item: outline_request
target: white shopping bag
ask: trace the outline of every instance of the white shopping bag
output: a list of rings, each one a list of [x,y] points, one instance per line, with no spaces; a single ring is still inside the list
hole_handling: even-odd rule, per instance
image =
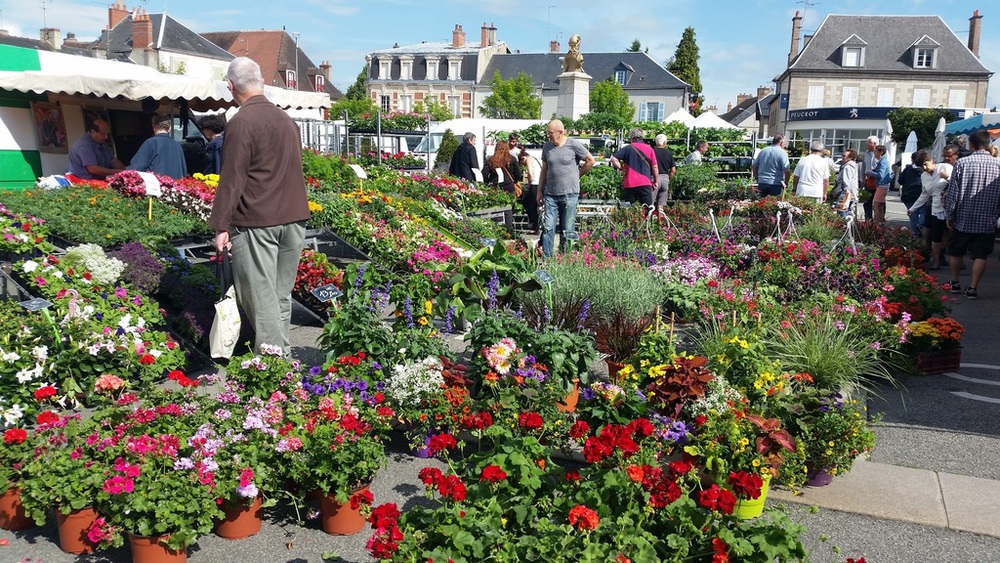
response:
[[[229,359],[232,355],[240,335],[241,325],[240,315],[236,298],[235,287],[231,284],[220,301],[215,303],[215,315],[209,336],[211,357]]]

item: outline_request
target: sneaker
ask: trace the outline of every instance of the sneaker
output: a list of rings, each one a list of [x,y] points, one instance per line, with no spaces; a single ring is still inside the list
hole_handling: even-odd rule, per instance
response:
[[[968,299],[972,300],[976,300],[978,297],[977,289],[976,288],[972,288],[970,287],[965,290],[964,294]]]
[[[950,292],[953,294],[957,294],[961,293],[962,289],[959,281],[952,281],[949,283],[950,287]]]

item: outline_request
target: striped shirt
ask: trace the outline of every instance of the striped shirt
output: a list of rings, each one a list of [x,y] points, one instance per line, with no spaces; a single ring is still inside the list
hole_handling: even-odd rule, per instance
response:
[[[995,232],[997,219],[1000,214],[1000,160],[993,157],[985,150],[979,150],[959,160],[955,165],[945,195],[944,205],[947,219],[952,222],[952,226],[959,232],[972,234],[991,233]]]

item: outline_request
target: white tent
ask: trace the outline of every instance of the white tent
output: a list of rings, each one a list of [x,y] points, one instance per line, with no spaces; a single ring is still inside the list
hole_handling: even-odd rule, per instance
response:
[[[737,129],[740,129],[711,112],[704,112],[694,120],[693,126],[697,128]]]
[[[947,125],[944,117],[940,117],[935,130],[935,137],[931,151],[935,162],[941,162],[946,141],[946,127]]]
[[[665,118],[664,122],[668,123],[675,122],[679,122],[690,128],[695,123],[695,119],[686,109],[682,107],[672,113]]]

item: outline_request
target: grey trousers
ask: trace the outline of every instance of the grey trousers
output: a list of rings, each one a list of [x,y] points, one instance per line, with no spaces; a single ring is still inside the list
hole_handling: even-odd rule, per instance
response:
[[[238,298],[256,333],[254,351],[259,352],[263,344],[281,347],[285,355],[289,355],[291,348],[289,338],[291,311],[291,295],[294,285],[305,233],[305,221],[269,227],[231,227],[233,277]]]

